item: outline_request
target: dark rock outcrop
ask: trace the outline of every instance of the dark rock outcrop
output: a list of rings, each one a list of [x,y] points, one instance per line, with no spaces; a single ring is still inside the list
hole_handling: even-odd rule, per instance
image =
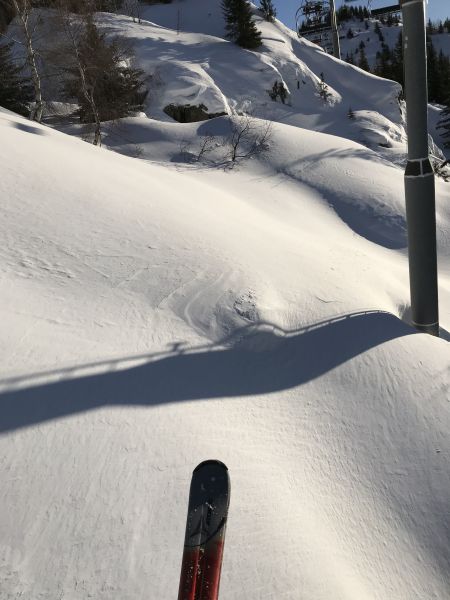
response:
[[[226,112],[214,113],[208,114],[208,109],[204,104],[196,105],[189,105],[191,104],[181,105],[169,104],[164,108],[164,112],[178,122],[183,123],[205,121],[220,116],[226,115]]]

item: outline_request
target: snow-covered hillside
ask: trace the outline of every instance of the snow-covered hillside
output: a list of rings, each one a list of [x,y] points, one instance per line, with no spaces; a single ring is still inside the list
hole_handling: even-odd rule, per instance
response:
[[[370,67],[373,71],[376,65],[376,53],[382,51],[382,43],[386,44],[389,49],[393,50],[403,29],[402,23],[387,26],[376,19],[368,19],[364,21],[357,19],[351,19],[351,20],[340,23],[340,38],[341,54],[344,59],[348,56],[353,55],[355,64],[358,64],[359,56],[359,47],[362,41],[364,44],[364,51]],[[383,43],[374,29],[378,27],[383,39]],[[347,36],[349,29],[353,33],[353,37],[349,38]]]
[[[295,126],[342,136],[375,148],[389,156],[400,154],[403,161],[405,150],[404,123],[398,101],[400,87],[397,83],[376,77],[327,55],[316,45],[298,38],[296,34],[279,22],[267,23],[254,8],[254,19],[263,36],[263,46],[256,52],[244,50],[225,39],[224,23],[220,0],[210,0],[206,10],[204,0],[179,0],[166,5],[154,5],[141,8],[141,23],[136,22],[128,15],[99,14],[97,21],[101,29],[129,41],[133,46],[137,64],[147,75],[148,96],[144,113],[153,121],[174,122],[163,110],[169,105],[205,105],[209,114],[249,112],[256,116]],[[41,34],[37,43],[44,53],[45,47],[54,43],[52,11],[41,11]],[[54,85],[56,78],[50,74],[44,82],[48,102],[62,102],[61,91]],[[283,83],[289,93],[285,104],[272,101],[268,95],[275,82]],[[362,121],[349,122],[348,113],[350,108],[355,112],[364,111]],[[322,76],[327,87],[328,101],[319,96]],[[10,37],[18,37],[17,31],[13,24],[10,28]],[[18,45],[17,53],[24,52]]]
[[[396,98],[397,86],[330,57],[280,25],[259,23],[265,40],[262,52],[243,51],[224,39],[218,2],[187,1],[147,7],[142,24],[120,15],[98,15],[101,26],[133,40],[138,64],[158,82],[149,96],[145,114],[106,127],[103,150],[0,109],[0,233],[1,316],[0,445],[0,600],[171,599],[177,594],[190,474],[200,460],[217,457],[229,466],[232,491],[220,600],[304,599],[309,600],[447,600],[449,587],[450,417],[450,185],[436,181],[441,339],[417,333],[408,323],[409,294],[403,190],[404,129]],[[231,169],[220,168],[218,158],[232,122],[228,115],[198,123],[175,123],[162,110],[169,102],[204,102],[212,113],[252,109],[256,123],[274,120],[268,151]],[[197,147],[206,132],[219,141],[208,161],[187,162],[179,148]],[[270,101],[266,91],[277,77],[291,90],[290,106]],[[331,99],[326,105],[316,93],[321,71],[330,87]],[[177,35],[175,15],[182,6],[182,31]],[[81,126],[64,124],[63,129],[77,135]],[[127,157],[138,144],[141,159]],[[346,118],[351,104],[357,121]]]
[[[393,50],[398,41],[401,32],[403,27],[401,22],[397,24],[388,25],[376,19],[366,19],[362,21],[359,19],[355,18],[347,21],[343,21],[339,24],[341,52],[342,57],[353,55],[355,63],[358,64],[359,45],[364,41],[364,53],[372,70],[376,64],[376,53],[382,51],[382,43],[386,44],[389,49]],[[445,56],[450,56],[450,33],[433,33],[429,37],[438,55],[441,49]],[[384,42],[382,42],[374,29],[378,26]],[[346,37],[350,29],[354,37]]]

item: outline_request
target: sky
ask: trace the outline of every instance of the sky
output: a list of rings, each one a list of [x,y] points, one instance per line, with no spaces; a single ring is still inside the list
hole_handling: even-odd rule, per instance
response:
[[[277,17],[287,25],[295,29],[295,13],[301,4],[301,0],[274,0],[274,4],[277,10]],[[450,17],[450,5],[449,0],[428,0],[427,9],[427,16],[433,20],[445,19],[446,17]],[[371,8],[376,8],[390,5],[395,3],[395,0],[372,0]],[[351,4],[355,6],[362,5],[367,5],[367,1],[357,0]],[[343,4],[343,0],[336,0],[336,6],[338,7]]]

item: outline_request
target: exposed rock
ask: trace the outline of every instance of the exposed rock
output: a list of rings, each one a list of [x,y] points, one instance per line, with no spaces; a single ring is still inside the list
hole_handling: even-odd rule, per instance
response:
[[[164,112],[178,122],[183,123],[204,121],[213,118],[226,115],[226,112],[214,113],[208,114],[208,109],[204,104],[196,105],[189,105],[191,104],[181,105],[169,104],[164,108]]]

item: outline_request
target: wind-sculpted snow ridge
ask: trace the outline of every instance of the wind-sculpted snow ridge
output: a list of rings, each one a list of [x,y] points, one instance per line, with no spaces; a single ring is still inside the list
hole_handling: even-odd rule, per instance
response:
[[[442,340],[417,333],[407,323],[409,290],[404,240],[401,170],[358,143],[284,124],[275,124],[269,154],[240,168],[226,171],[197,164],[170,163],[168,157],[180,138],[196,139],[209,125],[222,135],[230,125],[226,116],[206,123],[181,125],[140,118],[125,120],[124,127],[138,127],[144,152],[158,139],[153,163],[102,150],[0,109],[0,159],[1,309],[0,454],[0,580],[4,599],[84,598],[138,600],[145,596],[166,600],[177,594],[190,472],[203,458],[218,457],[229,466],[233,487],[221,587],[223,600],[302,597],[306,600],[447,600],[449,585],[449,437],[450,221],[448,188],[437,184]]]

